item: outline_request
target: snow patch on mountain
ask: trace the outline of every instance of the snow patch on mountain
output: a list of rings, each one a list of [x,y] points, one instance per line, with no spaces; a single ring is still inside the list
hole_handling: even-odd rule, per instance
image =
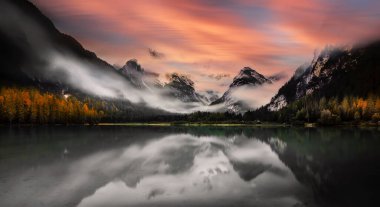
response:
[[[197,102],[206,105],[208,101],[201,95],[196,92],[194,88],[194,83],[188,76],[179,74],[177,73],[173,73],[171,74],[167,74],[167,79],[168,77],[169,83],[164,84],[164,88],[166,91],[166,96],[173,97],[187,103],[190,102]]]
[[[204,102],[207,102],[205,103],[210,104],[218,99],[220,96],[218,92],[212,90],[209,90],[205,91],[201,91],[197,93],[200,95]]]
[[[268,106],[268,110],[273,111],[277,111],[286,106],[287,104],[287,103],[286,99],[284,95],[279,95],[281,96],[276,97],[272,100],[270,105]]]
[[[240,113],[248,110],[252,108],[258,107],[258,104],[261,104],[259,100],[262,100],[262,96],[266,94],[261,93],[256,87],[264,85],[272,84],[272,81],[256,71],[249,67],[245,67],[241,69],[238,75],[234,77],[233,81],[230,85],[228,89],[218,100],[214,101],[211,105],[215,105],[220,104],[225,106],[226,110],[236,113]]]

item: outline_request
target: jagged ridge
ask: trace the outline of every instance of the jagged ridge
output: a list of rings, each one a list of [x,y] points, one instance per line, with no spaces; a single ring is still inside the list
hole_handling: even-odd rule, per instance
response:
[[[256,71],[249,67],[243,67],[245,68],[241,69],[238,75],[234,77],[233,81],[229,86],[228,90],[221,97],[215,101],[211,103],[211,105],[222,104],[226,106],[229,111],[236,112],[243,112],[241,111],[246,110],[249,108],[246,104],[239,100],[234,99],[232,96],[233,91],[238,88],[241,87],[245,86],[256,87],[266,83],[270,84],[272,81]]]

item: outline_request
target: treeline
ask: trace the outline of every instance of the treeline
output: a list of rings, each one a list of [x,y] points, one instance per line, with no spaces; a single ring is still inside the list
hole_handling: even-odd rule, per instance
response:
[[[378,123],[380,120],[380,96],[371,94],[364,98],[361,97],[347,96],[341,99],[335,98],[322,98],[307,96],[292,103],[278,111],[270,111],[265,107],[258,108],[257,110],[249,111],[242,114],[236,114],[227,112],[223,113],[197,112],[186,115],[183,119],[184,121],[193,122],[264,122],[290,123],[293,124],[302,124],[306,122],[316,122],[325,125],[333,125],[345,123],[356,123],[367,122]]]
[[[133,106],[129,102],[86,97],[82,99],[78,99],[73,96],[67,97],[60,95],[47,92],[42,92],[36,89],[30,88],[8,88],[0,88],[0,123],[11,124],[81,124],[85,123],[94,124],[101,122],[174,122],[178,123],[185,122],[234,123],[251,122],[270,122],[300,124],[307,122],[317,122],[323,125],[332,125],[344,123],[358,123],[365,122],[380,123],[380,96],[371,94],[365,97],[346,96],[342,98],[331,98],[307,96],[292,103],[278,111],[269,111],[266,107],[262,107],[255,110],[240,114],[228,112],[217,113],[207,112],[196,112],[189,114],[171,114],[153,109],[148,110],[146,107]]]
[[[191,122],[230,122],[228,123],[237,122],[241,122],[243,119],[243,115],[241,114],[229,112],[196,112],[186,115],[186,121]]]
[[[266,121],[285,122],[289,123],[304,122],[318,122],[322,124],[329,125],[339,124],[343,122],[376,122],[380,121],[380,97],[372,94],[370,94],[364,98],[361,97],[347,96],[341,99],[335,98],[326,98],[324,97],[320,98],[309,96],[305,97],[290,104],[277,112],[270,112],[264,107],[254,111],[250,111],[244,114],[244,120],[260,119]]]
[[[37,124],[55,124],[84,123],[97,123],[103,116],[105,112],[96,110],[89,106],[88,104],[78,100],[74,97],[66,97],[46,92],[43,93],[36,89],[32,89],[26,88],[27,89],[13,88],[2,88],[0,91],[0,122],[10,124],[22,123]]]
[[[74,92],[75,95],[66,95],[66,97],[61,94],[46,92],[41,92],[40,90],[33,88],[4,87],[0,89],[0,123],[7,124],[82,124],[86,123],[91,124],[95,124],[101,122],[141,122],[164,121],[177,121],[185,119],[182,115],[175,115],[161,110],[148,108],[143,105],[136,105],[126,100],[110,99],[106,99],[98,97],[89,96],[79,93]]]

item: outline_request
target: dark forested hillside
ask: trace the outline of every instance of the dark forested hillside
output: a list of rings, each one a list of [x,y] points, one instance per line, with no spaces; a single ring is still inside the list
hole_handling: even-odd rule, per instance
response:
[[[97,57],[96,54],[83,48],[80,43],[70,36],[59,32],[51,21],[38,10],[33,4],[28,1],[22,0],[4,0],[0,2],[0,10],[3,17],[0,21],[0,83],[3,85],[32,85],[42,87],[47,84],[46,88],[52,88],[53,84],[58,89],[67,88],[67,86],[62,85],[62,81],[52,80],[47,79],[42,75],[41,70],[46,66],[47,62],[42,57],[46,51],[53,49],[59,51],[64,52],[109,70],[109,72],[115,72],[112,66]]]
[[[302,66],[296,70],[295,74],[285,85],[281,87],[276,95],[267,106],[263,107],[258,110],[249,112],[245,115],[246,119],[257,119],[284,122],[314,122],[318,121],[325,124],[335,124],[343,122],[348,122],[371,121],[375,122],[379,121],[380,105],[380,41],[369,44],[358,46],[351,48],[338,48],[328,47],[308,65]]]
[[[350,48],[335,48],[329,47],[322,51],[320,55],[314,59],[310,65],[300,67],[295,74],[279,91],[268,106],[269,110],[275,111],[307,95],[312,95],[316,97],[325,98],[335,97],[341,99],[345,96],[351,96],[366,97],[369,93],[380,95],[380,41],[369,44],[357,46]]]

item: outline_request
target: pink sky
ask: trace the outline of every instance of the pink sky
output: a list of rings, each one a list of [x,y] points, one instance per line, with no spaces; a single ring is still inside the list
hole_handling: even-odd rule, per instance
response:
[[[32,0],[36,5],[49,17],[62,32],[72,35],[77,39],[88,49],[92,50],[111,64],[122,65],[129,59],[136,58],[145,69],[162,74],[173,72],[178,72],[190,75],[199,90],[213,89],[222,92],[242,67],[248,66],[265,75],[270,75],[282,72],[290,76],[297,67],[312,58],[315,50],[321,49],[328,44],[350,44],[375,38],[380,38],[380,0],[260,0],[256,1],[244,0],[211,0],[207,1],[195,0],[56,0]],[[159,57],[153,57],[149,52],[149,47],[159,53]],[[215,78],[218,74],[221,78]]]

